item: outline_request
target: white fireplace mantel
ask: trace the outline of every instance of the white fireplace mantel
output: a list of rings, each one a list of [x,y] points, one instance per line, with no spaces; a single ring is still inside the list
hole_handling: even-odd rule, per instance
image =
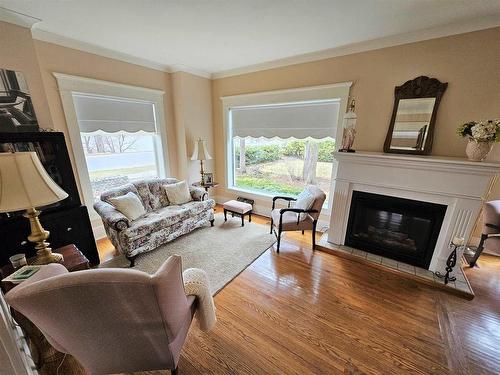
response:
[[[329,242],[339,245],[344,244],[352,194],[354,190],[446,205],[447,209],[429,268],[432,271],[443,270],[449,252],[448,245],[453,236],[469,238],[483,201],[487,194],[494,178],[500,171],[500,163],[482,162],[474,162],[459,158],[390,154],[359,151],[355,153],[334,153],[338,164],[334,183],[335,187],[328,238]]]

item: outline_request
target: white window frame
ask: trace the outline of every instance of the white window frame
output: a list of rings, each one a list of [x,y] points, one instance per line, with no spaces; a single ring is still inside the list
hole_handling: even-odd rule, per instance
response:
[[[234,186],[234,171],[233,142],[231,120],[231,108],[237,107],[267,105],[283,103],[291,103],[312,101],[339,100],[340,102],[336,133],[335,138],[335,150],[339,149],[343,133],[342,125],[343,121],[343,117],[347,110],[350,88],[353,82],[343,82],[340,83],[308,87],[255,93],[221,97],[223,109],[223,118],[225,153],[224,159],[226,175],[225,182],[225,186],[228,191],[238,193],[242,192],[248,195],[258,198],[264,197],[269,198],[273,194],[252,191]],[[334,179],[332,178],[330,189],[330,196],[326,207],[323,211],[324,214],[330,214],[333,194],[334,190]],[[332,165],[332,176],[334,176],[337,164],[335,161]]]
[[[155,139],[156,159],[159,176],[164,177],[170,175],[169,159],[167,149],[168,143],[163,101],[164,91],[104,81],[59,73],[53,73],[57,81],[69,135],[81,192],[84,202],[88,209],[93,226],[100,225],[100,218],[93,208],[94,200],[89,174],[82,143],[80,129],[78,124],[73,94],[83,94],[136,100],[153,104],[157,135]]]

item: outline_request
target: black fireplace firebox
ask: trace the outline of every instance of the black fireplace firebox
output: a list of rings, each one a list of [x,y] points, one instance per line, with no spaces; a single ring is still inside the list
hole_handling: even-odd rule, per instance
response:
[[[357,191],[353,191],[346,236],[345,244],[349,246],[416,266],[428,269],[445,214],[447,206],[438,204],[382,195]]]

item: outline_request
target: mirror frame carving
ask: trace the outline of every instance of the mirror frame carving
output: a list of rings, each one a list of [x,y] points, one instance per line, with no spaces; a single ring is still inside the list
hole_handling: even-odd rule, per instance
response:
[[[428,155],[431,151],[432,147],[435,123],[438,108],[442,97],[449,83],[442,83],[437,79],[424,76],[420,76],[412,80],[406,82],[400,86],[396,86],[394,91],[395,97],[392,116],[384,145],[384,153],[390,153]],[[418,98],[436,98],[429,125],[428,132],[423,150],[409,150],[391,149],[392,136],[396,118],[399,100],[404,99],[415,99]]]

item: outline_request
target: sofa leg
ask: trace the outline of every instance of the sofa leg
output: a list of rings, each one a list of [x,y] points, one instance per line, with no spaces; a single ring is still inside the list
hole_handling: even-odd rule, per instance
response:
[[[178,367],[175,367],[177,368],[171,370],[171,375],[178,375]]]
[[[249,217],[249,222],[252,222],[252,214],[250,210]]]
[[[211,220],[210,221],[211,227],[214,227],[214,219],[213,219]]]
[[[129,267],[131,268],[135,266],[135,260],[136,256],[128,257],[127,255],[126,259],[127,257],[127,261],[128,259],[130,263]]]
[[[302,230],[302,235],[304,235],[304,230]]]
[[[244,214],[242,214],[241,217],[241,225],[243,228],[244,224]]]
[[[224,221],[227,222],[227,211],[228,210],[224,209]]]

